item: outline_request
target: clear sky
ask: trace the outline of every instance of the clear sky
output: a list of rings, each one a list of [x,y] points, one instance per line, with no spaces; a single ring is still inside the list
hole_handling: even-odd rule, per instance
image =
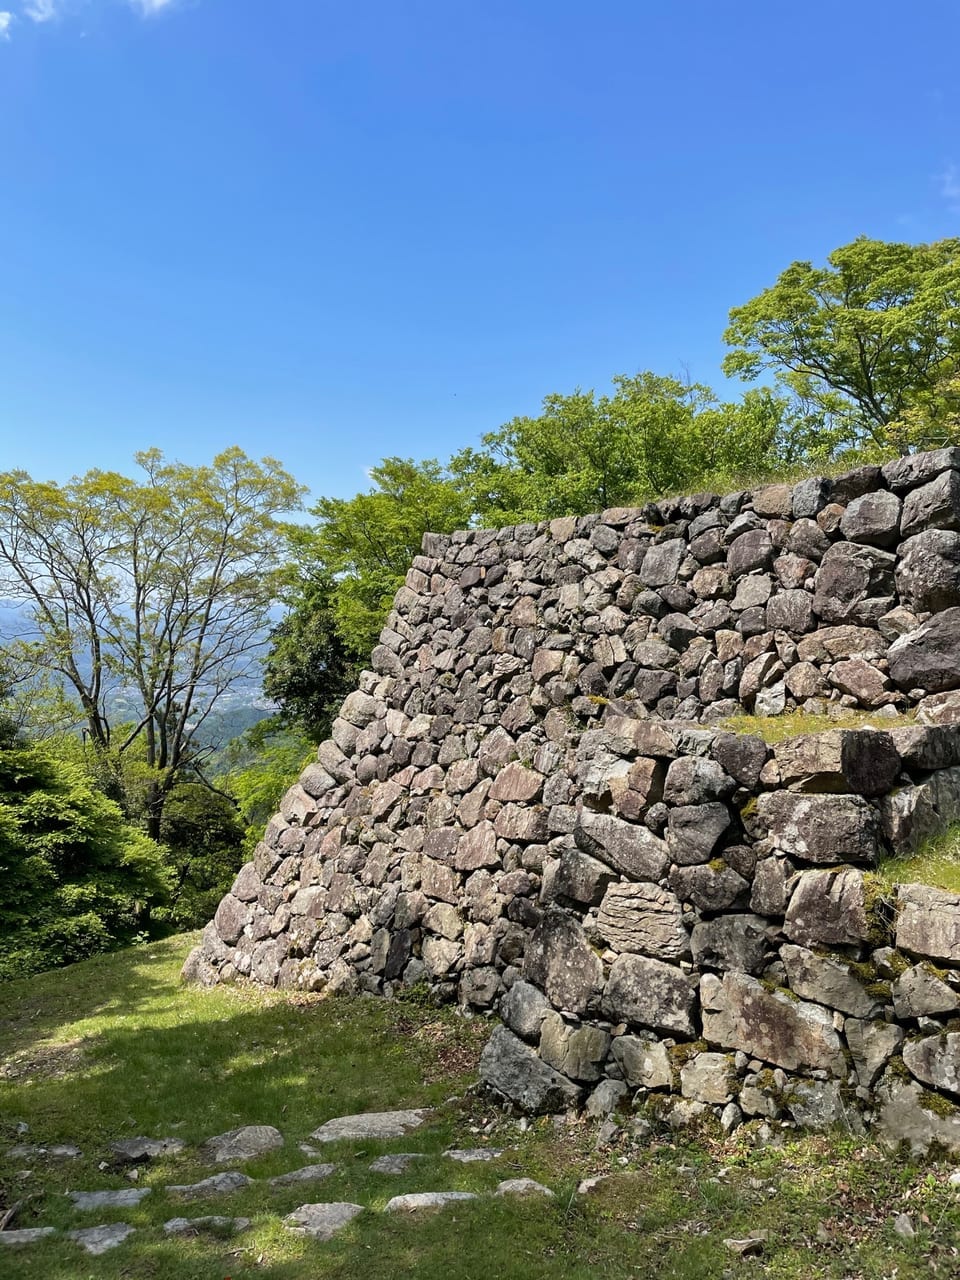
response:
[[[794,259],[819,259],[859,234],[920,242],[960,234],[960,7],[955,0],[807,0],[803,5],[754,0],[209,0],[0,0],[0,429],[1,465],[59,481],[92,467],[130,470],[133,451],[151,446],[195,464],[230,444],[278,458],[315,493],[347,496],[366,486],[365,470],[383,456],[443,457],[517,414],[535,412],[546,392],[607,386],[611,374],[649,368],[718,384],[725,313],[760,290]]]

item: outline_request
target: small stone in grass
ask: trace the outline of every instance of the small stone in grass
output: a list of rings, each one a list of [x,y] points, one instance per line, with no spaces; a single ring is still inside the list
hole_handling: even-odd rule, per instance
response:
[[[336,1165],[329,1163],[320,1163],[302,1167],[281,1175],[270,1178],[268,1181],[270,1186],[282,1186],[311,1181],[320,1180],[327,1177],[335,1171]]]
[[[68,1193],[76,1209],[84,1211],[94,1209],[137,1206],[150,1192],[151,1187],[89,1192],[72,1192]]]
[[[403,1174],[414,1160],[423,1158],[422,1153],[397,1153],[380,1156],[370,1164],[370,1171],[383,1174]]]
[[[426,1209],[439,1208],[453,1202],[474,1200],[478,1198],[473,1192],[433,1192],[405,1194],[393,1197],[386,1205],[386,1212],[413,1212]]]
[[[448,1158],[461,1163],[486,1162],[498,1158],[504,1154],[502,1150],[490,1148],[475,1148],[471,1149],[449,1149],[443,1153]]]
[[[330,1239],[356,1216],[363,1211],[363,1206],[347,1202],[332,1202],[328,1203],[304,1204],[283,1219],[284,1226],[295,1234],[304,1235],[323,1241]]]
[[[198,1235],[205,1232],[216,1234],[229,1233],[235,1234],[245,1230],[250,1226],[250,1219],[241,1217],[235,1218],[217,1215],[209,1215],[191,1219],[182,1217],[171,1219],[164,1223],[163,1229],[166,1235]]]
[[[84,1250],[91,1255],[98,1256],[120,1245],[135,1229],[126,1223],[112,1223],[68,1232],[68,1237],[79,1243]]]
[[[509,1179],[502,1182],[497,1186],[495,1194],[499,1196],[516,1195],[524,1196],[529,1195],[537,1195],[553,1198],[553,1193],[550,1189],[530,1178],[522,1177],[521,1178]]]

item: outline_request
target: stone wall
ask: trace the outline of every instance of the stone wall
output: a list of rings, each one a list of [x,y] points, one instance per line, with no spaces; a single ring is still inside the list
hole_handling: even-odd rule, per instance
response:
[[[584,1104],[597,1114],[640,1094],[673,1121],[714,1109],[728,1126],[755,1115],[810,1125],[880,1119],[893,1136],[960,1149],[960,1033],[950,1021],[960,1006],[960,897],[912,884],[886,895],[872,867],[960,818],[960,450],[947,449],[849,473],[720,497],[707,493],[547,524],[426,536],[358,689],[345,700],[329,740],[289,794],[186,965],[186,976],[208,984],[240,977],[283,988],[391,994],[399,984],[428,984],[437,996],[500,1015],[482,1062],[485,1081],[527,1111]],[[869,713],[871,729],[834,729],[768,747],[760,737],[728,732],[723,722],[744,710],[772,716],[796,709],[839,716],[856,707]]]

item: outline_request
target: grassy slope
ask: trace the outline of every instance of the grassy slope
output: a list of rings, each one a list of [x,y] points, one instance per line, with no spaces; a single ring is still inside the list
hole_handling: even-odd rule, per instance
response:
[[[539,1121],[526,1131],[466,1091],[487,1024],[411,1005],[368,1000],[322,1002],[251,991],[180,989],[176,975],[190,940],[179,937],[0,988],[0,1152],[15,1141],[18,1119],[31,1126],[26,1142],[76,1142],[85,1156],[64,1164],[0,1162],[0,1202],[25,1201],[12,1226],[48,1224],[68,1228],[121,1219],[140,1229],[123,1247],[91,1259],[68,1241],[0,1253],[0,1270],[7,1279],[84,1280],[88,1277],[151,1280],[387,1278],[399,1275],[490,1280],[491,1276],[588,1278],[654,1276],[661,1280],[708,1280],[742,1273],[798,1279],[951,1276],[960,1273],[960,1188],[947,1185],[950,1162],[916,1167],[849,1136],[805,1138],[758,1150],[747,1127],[727,1140],[662,1138],[640,1146],[622,1136],[612,1149],[596,1150],[596,1127]],[[145,1169],[140,1182],[156,1189],[137,1209],[76,1215],[63,1191],[128,1186],[124,1176],[97,1168],[110,1141],[122,1136],[176,1134],[191,1143],[243,1123],[275,1123],[288,1139],[284,1150],[249,1163],[247,1173],[265,1177],[307,1163],[296,1144],[331,1116],[361,1110],[424,1105],[438,1108],[434,1125],[400,1141],[331,1147],[340,1170],[324,1183],[284,1189],[255,1188],[205,1204],[174,1204],[159,1190],[165,1183],[195,1180],[212,1172],[187,1152]],[[377,1211],[397,1192],[440,1189],[491,1190],[501,1179],[521,1175],[539,1177],[557,1192],[554,1202],[486,1200],[411,1220],[365,1212],[336,1241],[325,1244],[293,1237],[280,1226],[280,1217],[304,1201],[353,1200]],[[254,1218],[252,1230],[230,1241],[164,1239],[161,1223],[177,1214],[234,1213]],[[376,1154],[392,1150],[420,1150],[427,1155],[400,1177],[373,1176],[367,1167]],[[446,1145],[507,1147],[505,1155],[491,1164],[457,1165],[440,1155]],[[771,1233],[762,1258],[741,1261],[722,1245],[759,1228]],[[617,1175],[588,1198],[573,1196],[579,1177],[614,1170]],[[893,1215],[911,1213],[918,1235],[908,1242],[892,1232]]]

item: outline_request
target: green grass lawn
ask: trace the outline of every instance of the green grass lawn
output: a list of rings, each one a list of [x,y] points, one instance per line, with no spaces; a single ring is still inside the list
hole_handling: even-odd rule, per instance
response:
[[[236,988],[202,992],[180,987],[177,973],[193,938],[175,938],[0,987],[0,1153],[16,1142],[76,1144],[84,1153],[77,1161],[19,1163],[0,1155],[0,1208],[20,1204],[10,1228],[50,1225],[66,1229],[123,1220],[138,1229],[122,1246],[97,1259],[64,1238],[0,1253],[0,1273],[8,1280],[242,1280],[320,1280],[411,1276],[448,1279],[631,1277],[686,1280],[747,1276],[876,1280],[960,1275],[960,1187],[948,1184],[952,1161],[911,1162],[848,1134],[804,1137],[785,1132],[777,1146],[758,1146],[750,1125],[729,1137],[660,1135],[641,1142],[629,1136],[629,1119],[612,1144],[598,1150],[596,1125],[542,1119],[525,1128],[470,1091],[488,1024],[424,1006],[367,999],[325,1001]],[[243,1166],[252,1177],[264,1178],[319,1159],[336,1161],[338,1172],[323,1182],[281,1189],[257,1185],[228,1197],[184,1205],[165,1196],[164,1185],[198,1180],[212,1172],[191,1149],[143,1168],[139,1183],[154,1190],[136,1209],[77,1213],[64,1192],[130,1186],[122,1172],[99,1168],[113,1139],[132,1136],[178,1136],[190,1145],[230,1128],[253,1123],[275,1124],[287,1140],[283,1149]],[[398,1141],[332,1144],[321,1157],[306,1157],[297,1148],[326,1119],[360,1110],[434,1107],[432,1123]],[[381,1213],[391,1195],[422,1190],[492,1191],[501,1179],[531,1176],[554,1190],[554,1200],[485,1198],[410,1219]],[[292,1236],[281,1225],[283,1216],[303,1202],[343,1200],[363,1204],[367,1210],[330,1244]],[[229,1240],[164,1238],[162,1222],[203,1212],[250,1217],[252,1229]],[[390,1151],[424,1152],[403,1175],[375,1175],[368,1168],[375,1156]],[[450,1145],[503,1147],[505,1154],[490,1163],[461,1165],[442,1156]],[[722,1242],[761,1230],[770,1233],[760,1256],[741,1259]],[[581,1177],[611,1174],[590,1197],[574,1194]],[[892,1227],[898,1213],[909,1213],[916,1235],[904,1240]]]

